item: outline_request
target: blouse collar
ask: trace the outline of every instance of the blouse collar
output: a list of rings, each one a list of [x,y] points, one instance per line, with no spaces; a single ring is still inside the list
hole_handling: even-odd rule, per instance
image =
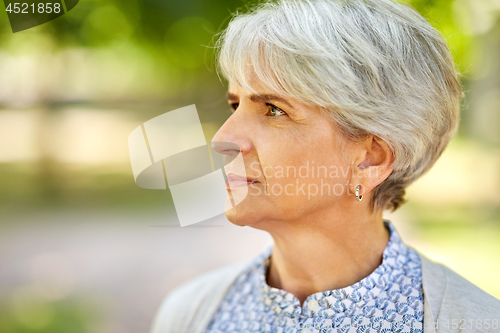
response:
[[[307,297],[302,307],[298,299],[292,294],[284,290],[268,286],[266,279],[266,273],[269,266],[272,249],[272,245],[265,249],[256,259],[259,286],[264,305],[276,313],[291,317],[300,317],[332,316],[338,313],[346,313],[353,312],[355,307],[362,307],[371,304],[379,308],[389,301],[387,297],[389,290],[396,283],[402,283],[402,277],[419,277],[420,271],[414,260],[410,256],[409,249],[402,241],[396,230],[390,221],[384,219],[384,224],[390,232],[390,238],[386,247],[383,252],[383,259],[381,264],[371,273],[366,277],[352,285],[343,288],[315,293]],[[377,297],[384,291],[384,297]],[[393,297],[398,297],[394,292]]]

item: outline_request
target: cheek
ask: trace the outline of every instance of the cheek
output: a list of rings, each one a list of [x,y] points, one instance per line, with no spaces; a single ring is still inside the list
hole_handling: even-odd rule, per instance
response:
[[[346,184],[350,174],[349,164],[343,161],[337,148],[335,133],[328,120],[318,121],[317,126],[301,127],[298,124],[296,129],[283,129],[273,137],[268,132],[260,137],[256,146],[257,151],[266,183],[266,199],[272,202],[273,206],[285,209],[302,210],[313,208],[323,203],[338,199],[346,193],[348,188]]]
[[[347,190],[347,181],[349,177],[350,168],[338,157],[333,149],[329,152],[325,149],[315,149],[297,147],[288,149],[283,149],[277,154],[265,154],[262,158],[262,167],[265,175],[268,198],[277,206],[291,207],[295,210],[315,207],[312,203],[330,202],[337,199],[345,194]]]
[[[339,199],[345,195],[348,190],[348,180],[349,170],[344,168],[340,165],[333,165],[329,164],[319,165],[315,162],[307,160],[303,163],[294,165],[289,165],[285,167],[279,166],[272,168],[270,167],[266,168],[267,182],[266,187],[269,200],[271,200],[278,206],[288,206],[294,209],[311,206],[311,203],[331,202]]]

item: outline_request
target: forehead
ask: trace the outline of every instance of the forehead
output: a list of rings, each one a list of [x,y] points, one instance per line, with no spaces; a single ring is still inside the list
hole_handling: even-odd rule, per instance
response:
[[[269,88],[270,87],[260,80],[254,75],[246,78],[246,82],[240,82],[234,79],[229,80],[228,92],[238,94],[238,95],[243,94],[268,94],[272,93],[277,94],[276,92]]]
[[[271,73],[268,71],[259,71],[258,75],[254,67],[251,62],[247,62],[242,71],[235,71],[236,75],[229,77],[229,90],[230,92],[238,90],[242,92],[247,91],[252,93],[265,94],[271,94],[284,96],[287,95],[283,86],[279,84],[280,79],[276,77],[276,73]]]
[[[244,75],[238,75],[228,78],[229,84],[227,96],[229,100],[234,100],[244,98],[248,98],[254,101],[261,101],[270,100],[279,101],[293,108],[321,109],[322,108],[313,101],[307,100],[302,100],[290,93],[287,93],[286,89],[280,84],[280,78],[276,78],[276,74],[267,72],[259,74],[264,77],[264,82],[255,71],[251,63],[247,63],[245,68]]]

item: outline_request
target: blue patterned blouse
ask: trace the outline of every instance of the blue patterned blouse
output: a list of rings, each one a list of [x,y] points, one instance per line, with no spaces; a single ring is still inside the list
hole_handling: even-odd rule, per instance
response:
[[[390,233],[390,239],[383,253],[383,261],[371,274],[354,284],[344,288],[315,293],[307,297],[302,306],[297,298],[289,292],[269,286],[266,281],[266,274],[269,263],[269,257],[272,251],[272,245],[253,260],[251,265],[240,275],[227,293],[213,319],[207,328],[206,333],[225,332],[268,332],[279,333],[354,332],[358,333],[373,332],[423,332],[423,297],[421,285],[421,264],[418,254],[404,244],[394,227],[389,221],[383,220]]]

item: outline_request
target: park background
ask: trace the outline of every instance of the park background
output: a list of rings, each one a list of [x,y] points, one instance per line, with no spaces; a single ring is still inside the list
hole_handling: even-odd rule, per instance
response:
[[[67,14],[41,26],[13,34],[5,12],[0,13],[0,332],[95,333],[133,333],[146,332],[162,299],[169,290],[189,278],[216,267],[252,257],[272,241],[264,232],[232,226],[221,217],[213,224],[179,228],[169,191],[141,189],[135,185],[129,160],[127,142],[129,133],[143,122],[168,111],[196,103],[208,143],[230,112],[224,97],[226,87],[214,70],[213,36],[227,25],[232,12],[245,9],[249,2],[222,0],[147,0],[107,1],[83,0]],[[408,189],[408,203],[395,213],[385,216],[393,221],[405,240],[428,256],[447,265],[494,296],[500,298],[500,131],[500,0],[415,0],[409,2],[444,34],[449,43],[457,64],[466,95],[462,108],[462,120],[458,134],[432,170]]]

